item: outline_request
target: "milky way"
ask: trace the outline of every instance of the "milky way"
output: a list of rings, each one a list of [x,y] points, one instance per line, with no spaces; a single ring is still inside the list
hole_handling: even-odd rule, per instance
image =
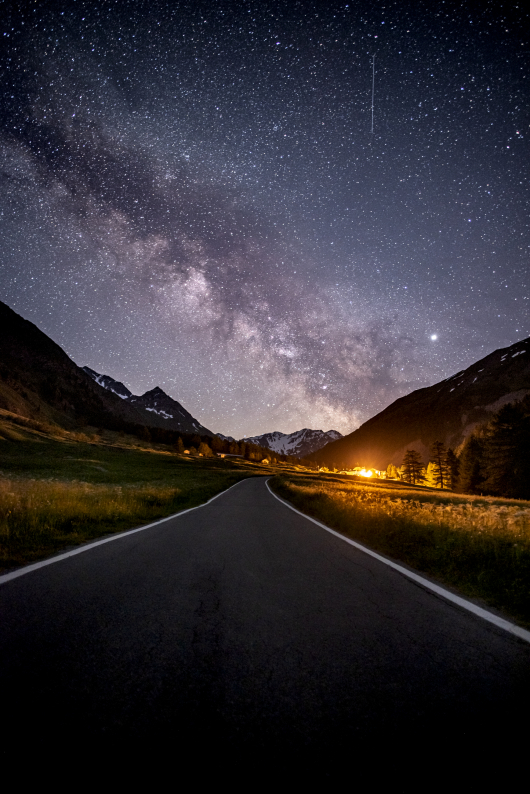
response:
[[[2,101],[0,122],[1,168],[2,299],[58,342],[76,362],[121,380],[136,394],[159,385],[211,430],[238,436],[311,427],[349,432],[398,397],[453,374],[494,349],[528,336],[528,145],[528,15],[514,3],[337,3],[121,2],[0,3]],[[374,131],[371,135],[372,57],[375,53]]]

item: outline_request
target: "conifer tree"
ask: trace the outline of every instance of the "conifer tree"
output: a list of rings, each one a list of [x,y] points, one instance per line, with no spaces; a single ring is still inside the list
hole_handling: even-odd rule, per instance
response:
[[[439,441],[434,441],[431,447],[431,452],[434,474],[435,486],[443,489],[448,487],[450,475],[449,474],[449,467],[447,459],[447,451],[443,442]]]
[[[489,493],[514,498],[528,498],[530,494],[530,398],[526,397],[522,402],[504,405],[493,419],[485,433],[484,445],[483,468],[485,476],[484,486]]]
[[[211,438],[210,443],[211,449],[215,452],[224,452],[225,441],[217,436],[215,435]]]
[[[473,434],[466,440],[459,459],[459,469],[458,490],[464,493],[473,494],[478,494],[482,493],[484,480],[485,478],[483,469],[484,459],[484,439],[479,437],[477,434]]]
[[[403,471],[403,479],[410,483],[415,484],[422,482],[425,478],[424,473],[424,467],[422,459],[419,453],[415,450],[411,449],[407,449],[404,456],[402,465]]]
[[[478,494],[486,493],[492,495],[526,499],[530,498],[530,396],[526,396],[521,402],[509,404],[502,407],[487,426],[482,427],[466,440],[459,459],[459,489],[465,493]]]

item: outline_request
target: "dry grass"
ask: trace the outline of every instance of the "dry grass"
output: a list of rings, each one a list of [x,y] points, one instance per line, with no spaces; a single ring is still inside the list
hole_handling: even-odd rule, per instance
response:
[[[0,571],[8,570],[104,535],[129,529],[200,504],[244,478],[270,472],[272,468],[253,465],[241,460],[181,456],[168,447],[157,448],[153,445],[139,446],[138,442],[106,431],[97,437],[76,433],[48,435],[27,425],[8,423],[4,416],[0,424]]]
[[[2,567],[24,563],[57,549],[76,544],[108,532],[128,528],[180,509],[180,489],[155,485],[124,486],[93,484],[82,482],[50,482],[39,480],[25,480],[3,479],[0,483],[0,546]]]
[[[383,486],[350,484],[343,481],[323,481],[313,477],[274,477],[271,484],[279,494],[296,505],[300,509],[350,537],[435,578],[453,586],[469,596],[481,599],[530,627],[530,502],[471,497],[408,489],[397,490]]]

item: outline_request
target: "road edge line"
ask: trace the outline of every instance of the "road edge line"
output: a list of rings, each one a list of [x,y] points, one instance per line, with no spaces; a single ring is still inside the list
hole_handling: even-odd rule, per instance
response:
[[[244,478],[223,491],[217,494],[204,503],[168,516],[146,525],[122,532],[118,532],[111,536],[79,547],[50,558],[22,567],[6,574],[0,575],[0,585],[39,569],[79,554],[101,545],[118,540],[127,536],[141,532],[190,512],[201,508],[207,505],[244,481],[252,478]]]
[[[420,585],[449,601],[525,641],[530,643],[530,631],[516,625],[461,597],[390,560],[367,547],[347,537],[310,516],[302,512],[276,494],[270,487],[267,479],[265,483],[270,494],[287,507],[318,526],[361,551],[390,567]]]

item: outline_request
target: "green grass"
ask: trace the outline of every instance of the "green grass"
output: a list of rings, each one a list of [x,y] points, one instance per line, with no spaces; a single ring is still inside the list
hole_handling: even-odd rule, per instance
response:
[[[303,512],[314,517],[345,535],[378,551],[503,612],[530,628],[530,502],[515,500],[475,497],[393,485],[384,481],[364,483],[348,482],[346,478],[288,473],[273,477],[271,485],[276,492]]]
[[[47,436],[42,432],[3,426],[0,444],[0,571],[6,571],[98,537],[132,528],[205,502],[214,495],[247,477],[271,472],[270,468],[237,460],[180,456],[164,448],[152,449],[139,447],[137,440],[118,438],[117,434],[106,434],[106,439],[88,443],[77,439],[88,437],[80,434],[69,434],[62,438]]]

